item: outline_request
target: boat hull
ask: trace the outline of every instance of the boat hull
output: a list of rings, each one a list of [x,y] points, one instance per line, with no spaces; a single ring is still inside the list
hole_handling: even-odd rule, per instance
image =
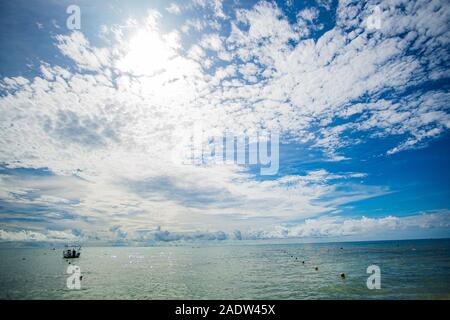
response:
[[[63,258],[67,259],[78,258],[80,257],[81,252],[76,252],[75,254],[71,251],[64,251],[63,254]]]

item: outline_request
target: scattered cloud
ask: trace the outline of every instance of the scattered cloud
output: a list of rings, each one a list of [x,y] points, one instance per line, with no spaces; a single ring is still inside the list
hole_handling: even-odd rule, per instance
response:
[[[6,231],[0,229],[0,241],[7,242],[61,242],[74,241],[78,239],[70,230],[66,231],[60,231],[50,230],[45,233],[36,232],[27,230],[15,231]]]
[[[166,9],[169,13],[177,15],[181,13],[181,7],[174,3],[171,3]]]
[[[390,216],[375,218],[362,217],[360,218],[346,218],[341,216],[325,217],[314,219],[307,219],[302,223],[292,226],[275,226],[271,231],[258,231],[249,235],[249,238],[287,238],[291,237],[298,238],[339,238],[358,235],[358,236],[371,235],[389,234],[389,232],[399,232],[412,228],[425,229],[440,228],[447,229],[450,225],[449,214],[448,210],[443,212],[422,214],[404,217]]]
[[[196,1],[191,6],[211,11],[214,20],[192,15],[174,30],[163,31],[160,12],[151,10],[143,21],[129,19],[124,26],[103,26],[101,32],[108,45],[95,45],[80,31],[54,36],[55,46],[66,59],[64,63],[50,61],[42,62],[36,77],[8,76],[0,79],[0,162],[8,169],[24,168],[49,171],[52,175],[26,178],[1,174],[1,199],[16,211],[2,214],[2,227],[14,228],[35,223],[24,219],[23,212],[34,206],[42,209],[42,223],[51,228],[68,230],[72,224],[95,237],[111,239],[162,226],[153,236],[160,239],[202,238],[201,234],[183,235],[203,228],[229,234],[241,224],[249,228],[256,225],[263,229],[300,219],[311,219],[296,227],[279,227],[274,234],[305,235],[358,233],[369,225],[371,230],[407,223],[406,218],[360,219],[353,220],[313,219],[336,209],[339,205],[388,193],[388,187],[363,185],[354,182],[365,177],[365,172],[332,173],[325,170],[310,171],[303,175],[286,175],[264,180],[234,164],[201,167],[182,165],[184,154],[174,152],[196,124],[201,124],[207,138],[229,131],[239,134],[262,131],[279,131],[283,143],[306,144],[326,154],[330,162],[350,160],[344,149],[371,139],[395,139],[396,143],[382,151],[385,156],[424,146],[449,131],[448,91],[432,84],[448,80],[449,46],[450,35],[447,27],[450,7],[443,2],[398,1],[398,5],[382,4],[381,30],[371,31],[363,24],[374,3],[341,1],[336,8],[335,25],[326,31],[321,23],[320,10],[331,10],[330,1],[318,1],[319,6],[300,10],[292,22],[276,3],[261,1],[249,8],[232,8],[232,15],[225,14],[222,1]],[[2,231],[2,237],[33,237],[25,231]],[[172,3],[165,9],[174,15],[189,9]],[[73,189],[71,194],[58,179],[69,179]],[[37,238],[48,237],[45,233],[31,233]],[[161,231],[176,226],[170,234]],[[216,239],[223,236],[212,231]]]
[[[294,226],[275,225],[268,229],[257,229],[235,230],[231,232],[213,231],[170,232],[159,227],[149,230],[139,230],[130,235],[117,226],[112,227],[109,231],[114,234],[113,243],[122,240],[121,244],[134,243],[143,244],[165,242],[209,241],[279,239],[297,238],[302,239],[331,239],[336,238],[343,239],[354,236],[366,236],[387,235],[394,232],[401,233],[412,230],[425,230],[440,228],[447,231],[450,226],[449,212],[444,210],[440,212],[424,213],[418,215],[403,217],[388,216],[377,218],[362,217],[358,218],[346,218],[341,216],[325,217],[308,219]],[[61,231],[49,230],[43,233],[28,230],[12,231],[7,231],[0,229],[0,242],[71,242],[90,241],[94,243],[100,238],[77,236],[69,230]]]

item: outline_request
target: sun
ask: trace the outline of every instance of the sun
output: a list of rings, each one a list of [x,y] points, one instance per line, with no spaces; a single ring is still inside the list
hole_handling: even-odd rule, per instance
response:
[[[137,76],[144,75],[151,75],[163,70],[167,69],[171,59],[176,53],[176,47],[172,41],[166,37],[162,37],[157,30],[152,30],[148,28],[143,28],[145,29],[138,30],[130,39],[126,47],[125,55],[120,59],[118,61],[117,66],[119,70],[130,73]]]

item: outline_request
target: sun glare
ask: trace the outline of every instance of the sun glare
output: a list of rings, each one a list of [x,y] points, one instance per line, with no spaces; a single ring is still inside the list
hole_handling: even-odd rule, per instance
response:
[[[128,50],[124,57],[118,61],[118,68],[125,72],[129,72],[135,75],[150,75],[161,70],[166,69],[171,57],[176,53],[172,45],[163,39],[161,37],[158,33],[153,30],[144,29],[139,31],[133,36],[132,36],[128,44]]]

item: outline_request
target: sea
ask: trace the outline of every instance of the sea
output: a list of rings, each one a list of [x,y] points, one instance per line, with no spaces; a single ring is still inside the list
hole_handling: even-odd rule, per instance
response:
[[[175,246],[121,247],[84,247],[79,259],[63,259],[62,248],[0,248],[0,299],[311,299],[450,299],[450,239],[436,240],[419,240],[301,244],[297,243],[267,243],[187,244]]]

